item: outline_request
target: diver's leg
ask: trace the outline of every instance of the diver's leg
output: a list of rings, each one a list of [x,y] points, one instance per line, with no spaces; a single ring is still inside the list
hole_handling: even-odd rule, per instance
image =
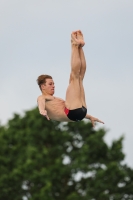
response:
[[[79,54],[81,62],[80,75],[80,82],[81,96],[82,105],[85,107],[86,107],[85,92],[84,93],[83,81],[86,70],[86,62],[84,53],[83,49],[83,45],[80,45],[79,48]],[[83,41],[84,41],[83,35],[81,31],[79,31],[81,30],[77,31],[77,39]]]
[[[76,34],[76,32],[73,32],[71,36],[72,36],[72,46],[71,63],[71,69],[69,85],[66,92],[66,97],[65,106],[69,109],[71,110],[82,107],[81,95],[80,80],[81,61],[80,57],[79,52],[80,41],[77,41]]]
[[[77,31],[77,39],[80,41],[82,41],[82,45],[79,46],[79,54],[81,62],[81,66],[80,73],[81,79],[83,80],[86,70],[86,62],[84,53],[83,48],[84,44],[85,44],[82,32],[80,31],[81,30]]]
[[[81,61],[81,65],[80,76],[80,82],[81,96],[82,105],[85,107],[88,107],[86,105],[85,94],[84,90],[83,81],[86,70],[86,63],[84,54],[82,46],[81,48],[80,46],[79,51]]]

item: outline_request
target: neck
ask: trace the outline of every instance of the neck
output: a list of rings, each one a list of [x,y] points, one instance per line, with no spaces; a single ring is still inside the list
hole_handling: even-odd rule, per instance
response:
[[[46,92],[47,91],[42,91],[42,95],[47,96],[53,96],[53,95]]]

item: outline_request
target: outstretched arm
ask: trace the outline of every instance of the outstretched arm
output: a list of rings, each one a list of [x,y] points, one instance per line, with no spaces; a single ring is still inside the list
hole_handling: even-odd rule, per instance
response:
[[[37,99],[39,111],[41,115],[45,116],[47,119],[48,120],[50,120],[47,114],[47,111],[45,109],[45,98],[43,96],[39,96]]]
[[[100,120],[99,119],[87,114],[85,118],[90,120],[94,128],[95,124],[95,122],[103,123],[104,125],[104,122]]]

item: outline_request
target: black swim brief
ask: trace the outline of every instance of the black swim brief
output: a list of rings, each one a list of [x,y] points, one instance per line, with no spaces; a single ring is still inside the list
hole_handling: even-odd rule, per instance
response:
[[[73,109],[75,110],[70,110],[66,108],[65,109],[64,111],[68,118],[73,121],[81,121],[84,117],[85,119],[85,117],[87,113],[87,109],[83,106],[81,108]]]

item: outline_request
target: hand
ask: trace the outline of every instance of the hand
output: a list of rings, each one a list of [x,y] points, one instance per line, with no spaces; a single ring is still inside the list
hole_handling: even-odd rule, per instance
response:
[[[92,116],[89,116],[89,118],[91,122],[93,127],[95,126],[95,122],[103,123],[104,125],[104,122],[100,120],[99,119]]]
[[[50,119],[47,114],[47,111],[45,110],[41,110],[40,113],[42,115],[48,119],[46,120],[50,120]]]

